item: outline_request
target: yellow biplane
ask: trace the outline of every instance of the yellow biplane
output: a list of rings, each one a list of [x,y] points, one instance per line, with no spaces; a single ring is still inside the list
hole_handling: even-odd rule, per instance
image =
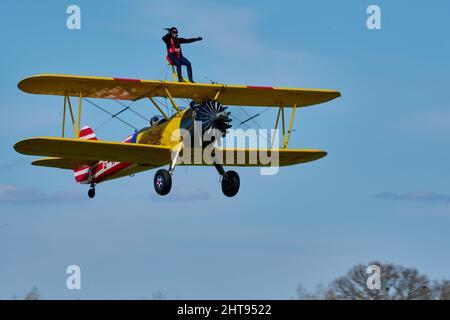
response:
[[[31,162],[33,165],[73,170],[77,182],[90,185],[88,194],[92,199],[95,195],[95,186],[101,182],[168,165],[168,169],[159,169],[154,176],[154,186],[157,194],[164,195],[169,193],[172,183],[172,175],[177,164],[188,165],[204,165],[215,166],[221,177],[222,190],[225,195],[231,197],[237,194],[240,184],[239,176],[234,170],[225,171],[223,166],[271,166],[274,162],[267,162],[265,156],[277,156],[276,166],[285,166],[314,161],[327,155],[326,151],[303,149],[287,149],[297,108],[319,104],[341,96],[338,91],[328,90],[193,83],[101,77],[92,77],[48,74],[29,77],[19,82],[18,86],[22,91],[33,94],[58,95],[64,97],[61,137],[39,137],[22,140],[14,145],[15,150],[21,154],[46,157]],[[141,130],[137,130],[122,142],[99,141],[90,127],[81,127],[83,100],[88,98],[127,100],[134,101],[145,98],[162,115],[158,118],[152,118],[151,125]],[[232,126],[228,106],[255,107],[278,107],[275,130],[281,121],[282,139],[281,148],[274,148],[275,135],[271,138],[272,146],[264,148],[233,148],[217,146],[221,137],[226,137]],[[197,149],[193,145],[200,146],[200,150],[204,151],[209,147],[211,156],[209,160],[201,156],[198,162],[180,161],[192,158]],[[160,97],[169,99],[174,111],[172,115],[166,114],[160,104],[155,100]],[[69,138],[65,136],[66,119],[70,116],[75,138]],[[190,99],[191,103],[183,108],[176,103],[177,98]],[[195,123],[199,124],[200,141],[195,140]],[[285,113],[289,109],[291,114],[290,120],[285,122]],[[78,105],[73,107],[71,97],[78,99]],[[211,134],[208,140],[204,137],[207,133]]]

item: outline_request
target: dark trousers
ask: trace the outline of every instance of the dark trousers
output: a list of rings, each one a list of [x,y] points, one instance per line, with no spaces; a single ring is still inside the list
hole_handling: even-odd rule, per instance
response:
[[[177,70],[178,78],[179,82],[183,81],[182,76],[182,71],[181,66],[184,65],[188,68],[187,69],[189,81],[193,82],[192,68],[189,60],[185,58],[182,54],[180,54],[179,58],[177,53],[171,53],[170,55],[169,53],[169,58],[173,65],[175,65]]]

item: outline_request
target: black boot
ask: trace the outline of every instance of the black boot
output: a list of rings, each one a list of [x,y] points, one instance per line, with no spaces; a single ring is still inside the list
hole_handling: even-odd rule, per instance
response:
[[[193,76],[192,69],[191,65],[188,65],[187,68],[189,81],[192,83],[196,83],[193,80]]]
[[[182,75],[182,69],[180,64],[178,67],[177,65],[177,71],[178,81],[180,82],[184,82]]]

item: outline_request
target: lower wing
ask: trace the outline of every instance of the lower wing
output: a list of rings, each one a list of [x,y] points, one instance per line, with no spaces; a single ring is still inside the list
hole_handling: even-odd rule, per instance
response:
[[[214,151],[214,156],[203,156],[196,160],[195,155],[188,155],[183,160],[184,162],[180,165],[213,165],[214,162],[226,166],[257,167],[272,166],[287,166],[315,161],[326,156],[327,152],[321,150],[307,149],[257,149],[235,148],[219,148]]]
[[[38,137],[25,140],[19,142],[14,145],[15,150],[20,153],[28,155],[53,157],[49,159],[41,159],[32,163],[36,165],[52,164],[49,166],[67,168],[79,164],[86,164],[101,160],[119,162],[127,162],[134,163],[145,166],[157,166],[169,163],[171,159],[171,148],[162,146],[126,143],[109,142],[96,140],[87,140],[44,137]],[[65,159],[62,162],[61,158]]]
[[[89,165],[99,160],[134,163],[142,166],[155,167],[162,166],[171,162],[172,148],[164,146],[124,143],[110,142],[94,140],[69,139],[46,137],[39,137],[20,141],[14,145],[15,151],[27,155],[51,157],[34,161],[32,165],[69,169],[73,169],[82,165]],[[286,166],[310,162],[321,158],[327,155],[326,151],[305,149],[270,149],[220,148],[215,150],[215,157],[203,157],[203,151],[198,161],[193,154],[181,157],[182,165],[211,165],[215,162],[227,166],[245,166],[249,167],[272,166]]]

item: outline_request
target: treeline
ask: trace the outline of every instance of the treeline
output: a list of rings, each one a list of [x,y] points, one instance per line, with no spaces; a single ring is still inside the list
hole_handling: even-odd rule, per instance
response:
[[[309,292],[299,283],[296,292],[297,299],[306,300],[450,300],[450,280],[446,279],[436,280],[432,280],[426,275],[419,272],[416,268],[406,267],[390,263],[382,263],[378,261],[374,261],[367,264],[358,264],[351,268],[346,274],[335,279],[326,285],[318,285],[314,292]],[[42,297],[37,287],[33,287],[31,291],[25,295],[22,299],[27,300],[41,300]],[[379,274],[375,281],[378,281],[378,286],[370,285],[374,275],[368,268],[370,266],[375,266]],[[166,295],[158,291],[152,295],[151,300],[164,300],[169,298]],[[176,295],[175,300],[182,299]],[[15,296],[11,299],[20,299]]]
[[[426,275],[421,273],[415,268],[404,267],[390,263],[382,263],[378,261],[374,261],[366,265],[362,264],[354,266],[344,275],[335,279],[326,285],[318,285],[315,292],[309,292],[299,283],[297,290],[297,298],[303,300],[450,300],[450,280],[446,279],[438,280],[432,280]],[[379,266],[379,285],[377,289],[368,284],[369,277],[373,276],[368,270],[369,266]]]

